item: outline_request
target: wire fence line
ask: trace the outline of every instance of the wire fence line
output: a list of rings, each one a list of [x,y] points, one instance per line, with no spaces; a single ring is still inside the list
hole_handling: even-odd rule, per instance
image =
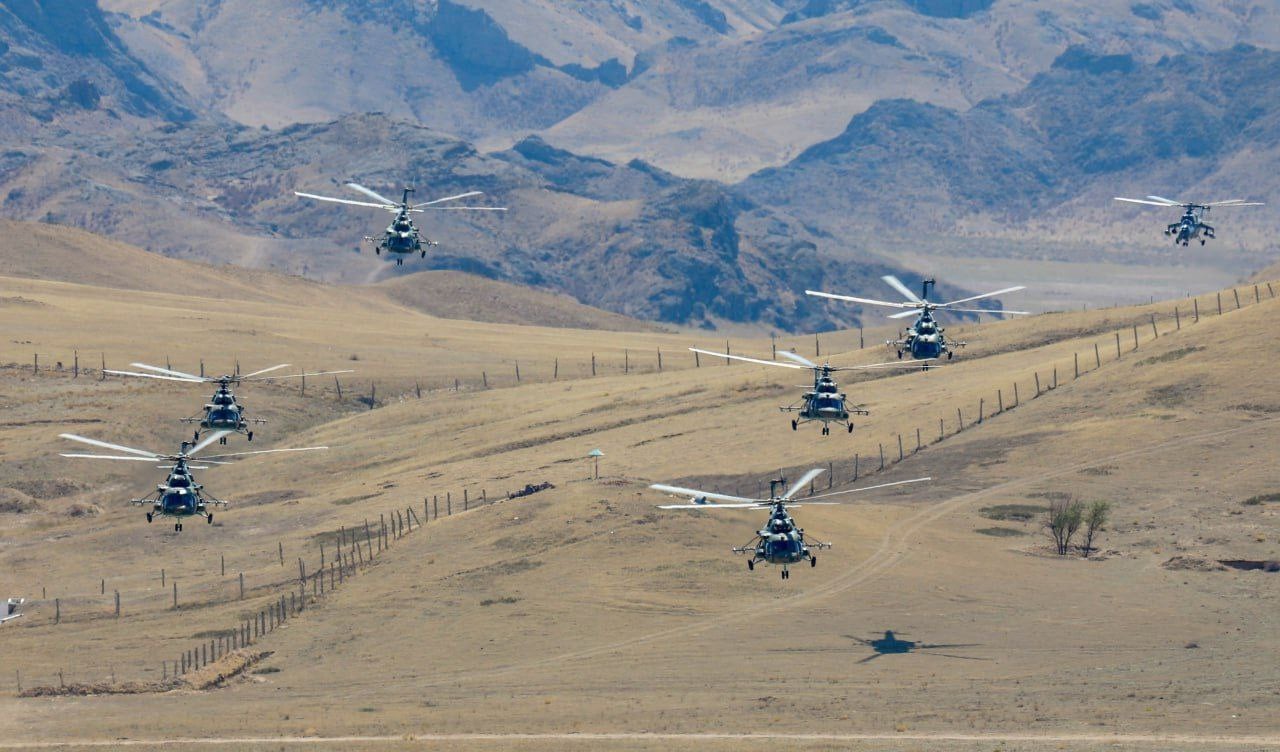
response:
[[[477,494],[466,488],[456,495],[451,491],[423,498],[420,510],[415,504],[381,513],[376,521],[367,517],[354,524],[315,534],[301,556],[286,556],[282,541],[270,553],[280,569],[275,573],[256,572],[248,577],[243,570],[227,576],[226,555],[220,555],[217,578],[192,583],[188,577],[171,578],[163,569],[158,574],[162,586],[139,593],[108,588],[106,578],[101,579],[97,593],[50,597],[45,594],[24,604],[23,617],[4,628],[39,629],[55,635],[58,626],[102,620],[119,620],[183,611],[195,614],[205,608],[232,603],[252,604],[250,611],[232,623],[215,629],[192,632],[202,639],[157,666],[137,666],[134,673],[145,681],[164,681],[205,667],[236,650],[252,646],[283,624],[348,585],[348,581],[361,576],[400,540],[442,518],[555,488],[545,481],[491,497],[484,488]],[[111,664],[76,662],[57,670],[55,678],[26,672],[27,686],[18,660],[13,662],[17,693],[29,696],[49,694],[83,685],[116,684],[116,666]],[[32,678],[50,683],[30,686]]]
[[[1135,320],[1123,328],[1105,332],[1086,350],[1073,352],[1070,359],[1058,360],[1034,369],[1029,376],[1012,380],[1006,385],[992,387],[987,394],[939,414],[936,423],[921,424],[906,431],[891,431],[887,440],[864,444],[844,461],[825,462],[827,472],[812,482],[805,494],[812,495],[837,487],[854,483],[887,470],[933,445],[958,435],[1113,363],[1129,359],[1144,345],[1198,323],[1203,318],[1219,316],[1275,298],[1275,286],[1269,282],[1245,288],[1246,295],[1242,296],[1239,289],[1232,289],[1178,303],[1166,313],[1148,312],[1140,324]],[[766,499],[769,491],[768,481],[754,474],[688,476],[671,481],[679,485],[690,485],[718,493]],[[780,477],[797,478],[816,465],[808,464],[779,468]]]
[[[97,592],[49,597],[43,587],[40,600],[29,600],[22,619],[4,628],[49,628],[60,624],[152,614],[165,610],[192,610],[237,601],[258,600],[257,611],[160,665],[161,679],[202,668],[233,651],[253,644],[285,622],[318,603],[372,566],[396,542],[441,517],[544,490],[551,484],[541,484],[491,498],[483,487],[477,497],[471,489],[423,498],[421,517],[413,505],[381,514],[375,524],[367,518],[349,528],[345,526],[313,536],[316,547],[309,564],[306,556],[295,557],[298,574],[258,575],[249,583],[243,570],[228,578],[225,555],[220,555],[219,576],[191,585],[188,578],[171,581],[164,569],[158,573],[161,587],[122,592],[100,577]],[[1123,329],[1108,332],[1083,351],[1074,351],[1070,360],[1056,360],[1009,384],[939,417],[936,425],[922,425],[909,432],[897,431],[855,453],[843,463],[827,462],[828,473],[811,483],[810,495],[878,474],[916,454],[1105,367],[1131,358],[1142,346],[1213,316],[1220,316],[1275,297],[1273,284],[1255,285],[1243,298],[1238,288],[1192,299],[1164,314],[1149,312],[1144,323],[1132,323]],[[697,480],[710,490],[746,496],[765,496],[766,482],[756,475],[698,476]],[[282,571],[289,564],[282,541],[272,553]],[[813,465],[779,468],[783,476],[797,477]],[[23,692],[21,669],[15,669],[19,693]],[[59,686],[65,684],[66,670],[58,671]]]

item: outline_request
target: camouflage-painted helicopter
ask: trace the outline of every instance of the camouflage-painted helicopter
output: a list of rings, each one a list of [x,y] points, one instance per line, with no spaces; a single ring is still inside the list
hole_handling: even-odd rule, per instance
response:
[[[1244,199],[1234,199],[1201,204],[1192,202],[1179,201],[1152,195],[1142,199],[1115,197],[1117,201],[1171,208],[1181,208],[1184,213],[1178,221],[1167,225],[1164,234],[1173,237],[1174,244],[1188,245],[1191,240],[1198,238],[1202,246],[1207,240],[1216,238],[1215,229],[1203,221],[1206,214],[1214,207],[1262,206],[1263,202],[1251,202]]]
[[[225,460],[259,454],[324,450],[329,447],[313,447],[261,450],[203,457],[196,461],[207,464],[197,465],[190,464],[195,455],[226,436],[230,431],[216,431],[194,445],[183,441],[180,453],[167,455],[110,443],[72,434],[60,434],[61,438],[125,454],[124,456],[74,453],[61,453],[62,457],[111,460],[173,463],[159,466],[169,471],[165,482],[157,485],[156,490],[150,497],[130,500],[132,504],[152,506],[145,516],[150,524],[156,515],[176,517],[175,531],[180,533],[183,527],[181,518],[202,515],[210,525],[213,520],[213,513],[207,509],[211,505],[227,505],[225,501],[202,495],[203,486],[195,481],[192,471],[206,469],[213,464],[230,464]]]
[[[354,372],[350,369],[344,370],[266,376],[269,372],[288,367],[290,364],[282,364],[243,375],[238,373],[213,377],[206,377],[141,363],[130,363],[133,367],[151,371],[155,373],[142,373],[107,369],[103,372],[109,374],[193,383],[213,383],[219,385],[210,402],[204,406],[203,415],[180,419],[185,423],[197,423],[198,427],[193,433],[193,442],[199,442],[201,429],[240,433],[245,435],[248,441],[253,441],[253,432],[248,425],[266,423],[265,419],[244,417],[244,403],[238,403],[230,385],[248,381],[263,381],[275,379],[301,378]],[[226,445],[226,432],[219,443]]]
[[[816,566],[817,559],[812,551],[816,549],[830,548],[832,544],[805,538],[804,530],[796,526],[787,509],[787,505],[794,507],[808,505],[837,505],[842,502],[820,500],[836,496],[927,481],[928,477],[894,482],[860,488],[815,495],[794,503],[790,500],[825,470],[817,468],[808,471],[781,495],[777,495],[777,489],[786,485],[785,479],[770,480],[770,499],[753,499],[661,484],[650,485],[651,489],[690,498],[691,502],[686,504],[658,505],[662,509],[687,510],[729,509],[770,509],[770,518],[749,543],[731,549],[738,554],[749,554],[748,569],[753,571],[756,564],[761,562],[782,566],[781,579],[789,579],[789,566],[808,560],[812,568]],[[709,503],[709,498],[729,503]]]
[[[929,289],[936,284],[933,279],[923,279],[921,296],[917,296],[893,275],[886,275],[881,278],[905,297],[907,302],[898,303],[806,290],[807,295],[864,304],[909,309],[888,317],[892,319],[917,316],[902,338],[885,343],[896,348],[898,357],[902,358],[904,352],[909,352],[913,358],[923,361],[941,358],[944,354],[949,361],[953,356],[953,348],[964,347],[966,342],[949,342],[944,335],[944,330],[933,316],[933,311],[942,311],[1008,315],[1029,315],[1029,312],[991,309],[957,308],[956,305],[1025,289],[1025,286],[1014,286],[945,303],[932,303],[928,301]],[[928,369],[930,365],[925,361],[923,368]]]
[[[984,660],[980,658],[932,652],[941,649],[949,649],[973,647],[977,644],[932,644],[900,639],[893,630],[886,630],[883,637],[870,640],[851,635],[845,635],[851,639],[873,649],[873,654],[857,662],[866,663],[885,655],[892,655],[912,653],[923,653],[968,660]]]
[[[847,426],[847,431],[851,434],[855,428],[850,415],[870,415],[867,410],[848,404],[847,394],[839,391],[838,385],[831,374],[840,371],[868,370],[894,367],[911,366],[925,361],[894,362],[840,367],[826,363],[819,365],[793,352],[781,351],[777,353],[794,362],[788,363],[725,354],[697,348],[688,348],[697,353],[752,363],[792,369],[813,370],[814,384],[811,390],[803,394],[799,405],[779,407],[782,412],[794,412],[798,416],[790,422],[794,431],[800,424],[817,421],[822,423],[822,435],[829,435],[831,423]]]
[[[440,206],[445,203],[481,195],[482,191],[472,191],[411,205],[408,198],[415,190],[411,187],[404,187],[401,201],[397,203],[359,184],[348,182],[346,186],[380,202],[375,203],[330,197],[295,191],[296,196],[322,201],[382,209],[396,215],[384,232],[381,238],[365,237],[364,241],[373,245],[376,256],[384,251],[396,256],[396,265],[404,265],[402,256],[418,253],[425,259],[426,247],[438,245],[438,241],[423,238],[410,217],[411,213],[423,213],[429,210],[462,211],[483,211],[506,212],[506,207]]]

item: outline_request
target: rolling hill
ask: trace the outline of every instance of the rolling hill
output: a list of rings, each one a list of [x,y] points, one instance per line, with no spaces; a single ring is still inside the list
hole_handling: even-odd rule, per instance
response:
[[[1265,287],[1226,293],[1221,316],[1211,296],[1131,308],[1051,314],[954,331],[972,344],[958,360],[937,370],[849,377],[845,387],[871,411],[853,436],[791,432],[775,407],[793,398],[790,377],[753,366],[711,364],[545,378],[497,390],[434,390],[368,408],[327,390],[261,386],[250,399],[271,420],[254,446],[330,445],[329,453],[259,458],[250,466],[204,470],[202,480],[233,505],[178,535],[117,501],[155,481],[156,468],[65,464],[56,434],[68,430],[150,447],[181,432],[171,420],[197,401],[186,387],[95,380],[10,366],[0,369],[0,484],[37,507],[1,513],[0,592],[31,596],[26,617],[0,627],[23,685],[160,679],[162,661],[218,636],[296,587],[296,558],[312,572],[340,532],[435,499],[442,513],[257,643],[264,661],[220,689],[169,694],[0,699],[0,729],[9,744],[152,739],[162,733],[253,749],[304,739],[367,750],[430,742],[470,749],[555,744],[634,749],[753,744],[782,748],[953,749],[976,745],[1087,750],[1162,745],[1187,749],[1275,745],[1275,645],[1265,627],[1274,611],[1276,575],[1216,563],[1279,559],[1274,501],[1275,371],[1257,367],[1257,332],[1280,307]],[[222,300],[170,293],[181,281],[121,297],[119,289],[5,275],[0,282],[13,349],[67,347],[70,335],[119,352],[123,320],[147,321],[149,359],[202,330],[211,350],[257,361],[270,356],[330,366],[313,348],[361,346],[359,378],[393,381],[412,368],[472,363],[477,349],[523,360],[527,348],[573,353],[699,341],[669,334],[546,329],[428,318],[363,289],[326,288],[288,302]],[[760,520],[750,512],[659,513],[650,482],[696,483],[747,494],[778,472],[831,464],[835,490],[848,487],[857,454],[863,484],[930,475],[927,487],[866,493],[845,506],[796,508],[804,527],[835,546],[785,583],[770,569],[750,573],[730,552]],[[1047,552],[1037,525],[1007,514],[1062,499],[1110,499],[1115,509],[1096,557],[1060,559]],[[883,349],[858,350],[856,332],[824,338],[823,351],[839,364],[872,362]],[[953,648],[882,655],[861,642],[886,632]],[[547,480],[555,487],[521,499],[460,510],[464,488],[472,503]],[[596,446],[605,452],[597,482],[584,456]],[[767,353],[770,342],[737,340],[734,351]],[[172,360],[187,364],[199,351],[185,344]],[[166,307],[179,315],[139,316]]]

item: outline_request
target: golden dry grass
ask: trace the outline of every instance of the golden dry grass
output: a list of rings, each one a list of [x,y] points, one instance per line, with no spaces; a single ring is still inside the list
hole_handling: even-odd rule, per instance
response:
[[[201,634],[229,628],[289,587],[300,555],[314,568],[318,537],[436,495],[504,491],[548,479],[556,489],[436,520],[399,542],[369,570],[260,642],[273,669],[216,691],[145,697],[0,699],[0,738],[9,741],[221,738],[229,749],[275,748],[264,737],[354,736],[329,748],[568,748],[1045,749],[1257,749],[1277,745],[1276,575],[1166,569],[1170,557],[1280,559],[1280,526],[1274,504],[1244,505],[1243,499],[1277,490],[1278,377],[1262,339],[1280,309],[1270,298],[1237,311],[1191,323],[1181,300],[1182,330],[1162,317],[1157,340],[1143,323],[1136,353],[1126,332],[1118,362],[1112,332],[1174,305],[1052,315],[954,331],[971,344],[957,362],[931,372],[849,379],[849,392],[873,411],[853,436],[791,431],[775,408],[794,397],[793,375],[738,365],[583,378],[487,391],[435,392],[370,411],[275,386],[245,396],[274,421],[263,432],[265,445],[326,443],[331,452],[206,471],[200,479],[234,504],[211,525],[149,526],[121,500],[155,482],[158,469],[64,463],[55,433],[68,429],[142,445],[179,438],[171,419],[197,400],[186,388],[0,372],[2,486],[62,479],[35,514],[1,515],[0,592],[62,598],[64,620],[53,626],[50,602],[32,602],[25,618],[0,627],[6,661],[30,687],[66,670],[69,680],[152,680]],[[440,342],[426,355],[404,328],[376,329],[389,304],[337,289],[315,301],[239,304],[224,316],[272,343],[245,344],[239,359],[331,363],[312,354],[332,337],[340,351],[362,342],[361,366],[388,380],[486,355],[549,346],[579,354],[623,341],[675,348],[686,339],[673,335],[517,328],[420,318]],[[884,447],[896,459],[897,437],[935,439],[939,417],[949,437],[866,481],[933,475],[929,487],[871,493],[846,506],[798,508],[797,520],[834,548],[784,583],[771,567],[751,573],[727,549],[750,538],[758,512],[659,512],[649,482],[696,479],[744,491],[781,467],[848,465]],[[13,305],[11,330],[32,341],[164,352],[119,329],[139,304],[163,309],[165,293],[113,294],[99,288],[3,279],[3,295],[39,299],[47,308]],[[1116,513],[1095,560],[1051,557],[1035,523],[991,522],[978,510],[999,504],[1041,504],[1062,495],[1112,500]],[[910,640],[971,647],[878,657],[851,637],[875,638],[889,628]],[[191,331],[183,318],[150,316],[147,332],[171,342]],[[1023,405],[972,427],[978,408],[1008,399],[1016,382]],[[173,611],[158,574],[179,579],[183,606]],[[103,509],[95,518],[70,518],[66,505],[92,501]],[[601,481],[591,481],[585,453],[602,447]],[[1059,388],[1032,400],[1036,374],[1047,385],[1056,366]],[[884,350],[842,353],[839,362],[869,362]],[[976,532],[995,524],[1027,534],[998,538]],[[121,590],[126,618],[111,618],[110,597]],[[487,733],[549,734],[547,738],[474,738]],[[187,307],[213,314],[213,302],[188,298]],[[741,341],[733,347],[768,353],[769,343]],[[562,738],[573,733],[637,734],[633,737]],[[246,575],[248,599],[236,599],[238,573]],[[746,740],[695,735],[765,733]],[[969,428],[954,437],[957,406]],[[1090,373],[1073,379],[1074,353]]]

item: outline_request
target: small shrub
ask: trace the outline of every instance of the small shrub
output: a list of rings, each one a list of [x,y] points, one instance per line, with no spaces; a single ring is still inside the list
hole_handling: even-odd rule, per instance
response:
[[[1242,503],[1249,506],[1260,505],[1269,502],[1275,502],[1280,501],[1280,492],[1272,492],[1274,493],[1261,494],[1253,496],[1243,501]]]
[[[1032,504],[1007,504],[980,508],[979,514],[985,518],[997,521],[1008,521],[1027,522],[1046,511],[1044,507]]]
[[[989,527],[976,530],[977,533],[994,537],[1013,537],[1025,535],[1026,533],[1018,529],[999,527]]]
[[[494,599],[487,599],[481,600],[479,605],[483,607],[499,604],[512,604],[517,603],[520,599],[515,597],[506,596]]]

